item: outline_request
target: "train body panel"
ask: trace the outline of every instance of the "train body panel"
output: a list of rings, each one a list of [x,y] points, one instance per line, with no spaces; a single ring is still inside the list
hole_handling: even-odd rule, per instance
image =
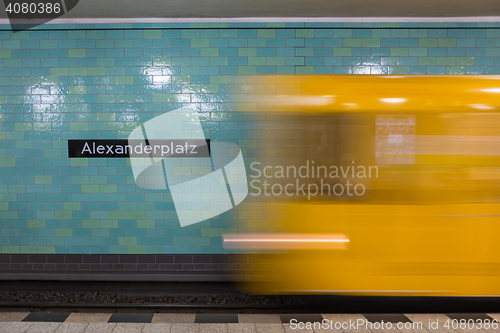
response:
[[[251,248],[250,244],[267,244],[264,250],[276,249],[274,257],[257,251],[251,257],[253,268],[245,287],[252,291],[268,293],[415,296],[500,296],[500,117],[500,78],[495,76],[456,77],[434,76],[289,76],[262,78],[261,95],[253,97],[257,102],[256,111],[272,110],[280,118],[280,129],[290,133],[286,142],[273,141],[276,147],[282,147],[286,153],[259,164],[261,172],[254,178],[269,184],[254,187],[260,191],[254,204],[267,206],[261,213],[267,224],[263,236],[243,237],[239,244],[242,249]],[[327,242],[345,242],[343,247],[326,247]],[[289,247],[275,246],[286,243]]]

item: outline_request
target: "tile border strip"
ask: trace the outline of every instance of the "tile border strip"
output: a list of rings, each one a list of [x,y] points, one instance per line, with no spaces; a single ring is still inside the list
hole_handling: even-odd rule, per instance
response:
[[[332,28],[368,28],[373,29],[382,28],[495,28],[500,27],[500,17],[467,17],[445,18],[424,18],[420,17],[408,18],[384,18],[378,18],[219,18],[164,18],[114,19],[56,19],[29,30],[100,30],[161,29],[242,29],[246,28],[269,29]],[[11,30],[8,19],[0,19],[0,30]]]
[[[191,282],[203,281],[222,282],[229,281],[230,277],[225,272],[245,271],[244,264],[248,259],[246,254],[0,254],[0,280],[27,280],[102,281],[180,281]],[[132,273],[134,274],[123,274],[123,272]],[[236,277],[232,276],[231,281]]]

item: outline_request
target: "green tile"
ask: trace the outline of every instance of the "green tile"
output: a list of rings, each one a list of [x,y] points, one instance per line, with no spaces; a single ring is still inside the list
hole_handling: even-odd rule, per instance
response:
[[[109,214],[109,218],[112,219],[126,219],[127,217],[127,213],[124,211],[110,211]]]
[[[65,68],[61,67],[59,68],[50,68],[50,75],[53,76],[68,76],[68,68]]]
[[[115,102],[118,103],[134,103],[135,99],[134,100],[134,95],[116,95],[115,98]]]
[[[220,234],[219,229],[213,228],[204,228],[202,229],[201,230],[201,236],[204,237],[215,237],[220,236]]]
[[[54,85],[58,85],[59,83],[59,77],[56,77],[59,76],[63,76],[68,74],[67,69],[64,75],[55,75],[57,76],[55,77],[42,77],[41,80],[41,84],[44,85],[50,85],[48,86]],[[52,74],[52,67],[51,69],[51,76]]]
[[[253,139],[242,139],[238,140],[238,145],[242,148],[256,148],[257,146],[257,140]]]
[[[456,57],[456,65],[459,66],[473,66],[475,63],[475,58],[473,57]]]
[[[132,39],[127,39],[119,40],[121,39],[116,39],[115,42],[115,48],[132,48],[134,47],[133,43],[134,44]]]
[[[314,74],[314,66],[296,66],[295,69],[296,74]]]
[[[256,57],[257,55],[257,48],[238,48],[238,56]]]
[[[46,226],[46,221],[44,220],[28,220],[28,228],[45,228]]]
[[[82,223],[82,228],[89,229],[96,229],[100,227],[99,225],[99,221],[97,220],[83,220]]]
[[[118,85],[130,85],[134,84],[134,77],[132,76],[116,76],[115,79],[115,84]]]
[[[33,149],[33,141],[23,140],[16,140],[15,143],[15,148],[18,149]],[[2,115],[0,115],[0,118],[2,118]]]
[[[81,193],[99,193],[99,190],[98,185],[93,184],[91,185],[81,185]]]
[[[81,203],[79,202],[64,202],[63,204],[64,210],[81,210]]]
[[[69,30],[68,33],[68,39],[73,39],[77,40],[82,39],[86,39],[86,31],[84,30]]]
[[[60,245],[64,245],[65,241],[63,237],[51,237],[53,238],[48,238],[46,242],[48,246]]]
[[[53,183],[52,176],[35,176],[35,184],[51,184]]]
[[[362,46],[365,47],[380,47],[381,43],[380,39],[378,38],[363,38],[362,41]]]
[[[42,254],[54,254],[56,253],[55,246],[37,246],[37,252],[35,253]]]
[[[500,29],[486,29],[486,38],[500,38]]]
[[[352,56],[352,48],[348,48],[342,47],[344,48],[334,48],[333,51],[333,55],[336,56]]]
[[[128,246],[128,253],[131,254],[146,254],[147,252],[147,247],[145,246]]]
[[[87,72],[87,75],[92,76],[104,76],[106,72],[105,67],[88,67],[86,68]]]
[[[87,53],[86,49],[68,49],[68,58],[86,58],[87,54]]]
[[[219,48],[212,48],[206,47],[208,48],[201,48],[200,51],[200,55],[203,57],[218,57],[219,55]]]
[[[143,33],[143,38],[160,38],[162,37],[162,33],[161,30],[144,30]]]
[[[133,245],[137,245],[137,237],[119,237],[119,245],[125,245],[129,246]]]
[[[465,66],[450,66],[452,67],[447,67],[446,72],[446,74],[455,74],[459,75],[461,74],[465,74]]]
[[[99,192],[102,193],[117,193],[117,185],[99,185]]]
[[[381,25],[382,28],[398,28],[400,27],[400,23],[398,22],[382,22]]]
[[[70,122],[70,130],[75,131],[84,131],[88,130],[88,122]]]
[[[155,220],[138,220],[137,223],[137,228],[155,228]]]
[[[438,41],[438,47],[457,47],[457,39],[455,38],[439,38]]]
[[[22,67],[22,60],[20,59],[4,59],[3,62],[3,67],[9,68],[10,67]]]
[[[390,38],[390,29],[373,29],[372,32],[372,37],[375,38]]]
[[[407,57],[409,54],[409,49],[407,48],[399,48],[393,47],[395,48],[390,48],[390,56],[393,57]]]
[[[418,65],[421,66],[436,66],[437,64],[437,57],[420,57],[418,60]]]
[[[20,246],[20,253],[37,253],[37,246]]]
[[[190,30],[184,30],[186,29],[182,30],[181,31],[181,38],[199,38],[199,30],[194,29]],[[208,27],[207,23],[206,26]]]
[[[127,211],[127,219],[145,219],[145,212],[143,211]]]
[[[114,113],[98,113],[97,116],[98,121],[115,121],[116,118],[116,114]]]
[[[257,37],[260,38],[276,38],[276,29],[258,29],[257,32]]]
[[[153,60],[153,65],[156,66],[160,66],[162,67],[167,66],[171,66],[172,64],[172,58],[168,57],[154,57]]]
[[[0,58],[12,58],[12,51],[10,50],[0,50]]]
[[[4,102],[7,104],[22,104],[23,102],[23,100],[22,96],[5,96]]]
[[[295,51],[295,56],[298,57],[314,56],[314,49],[312,48],[296,48]]]
[[[87,176],[71,176],[71,183],[74,184],[88,184],[89,182],[89,177]]]
[[[31,123],[15,123],[15,128],[14,126],[15,131],[32,131],[33,129],[33,124]]]
[[[153,97],[153,102],[158,103],[169,103],[173,101],[173,99],[172,94],[154,94]]]
[[[200,39],[194,38],[190,40],[191,42],[191,47],[208,48],[210,43],[208,38],[206,38]]]
[[[456,62],[454,57],[438,57],[437,60],[437,65],[440,66],[455,66]]]
[[[107,182],[107,177],[105,176],[90,176],[89,179],[91,184],[106,184]]]
[[[284,57],[267,57],[267,65],[270,66],[282,66],[286,65],[286,58]]]
[[[228,57],[211,57],[210,60],[210,66],[227,66],[228,64]]]
[[[100,220],[100,227],[103,228],[109,229],[118,228],[118,222],[119,221],[110,219],[111,220]]]
[[[485,56],[490,57],[496,57],[500,56],[500,48],[485,48]]]
[[[40,48],[43,49],[56,49],[59,47],[58,42],[58,40],[40,40]]]
[[[50,131],[51,129],[51,123],[47,122],[45,123],[34,123],[33,126],[33,130],[38,131]]]
[[[87,86],[68,86],[69,94],[87,94]]]
[[[314,38],[314,29],[296,29],[296,38]]]
[[[97,66],[115,66],[115,59],[113,58],[97,58]]]
[[[43,157],[46,158],[59,158],[62,156],[61,151],[60,149],[44,149],[43,152]]]
[[[97,103],[104,104],[110,104],[115,102],[116,98],[116,96],[114,95],[110,95],[106,94],[108,95],[97,95]],[[132,103],[132,100],[131,101]]]
[[[360,47],[362,46],[361,42],[363,41],[359,38],[347,38],[343,39],[343,47]]]
[[[70,211],[55,211],[54,213],[54,217],[57,219],[62,220],[72,219],[72,212]]]
[[[284,22],[267,22],[266,25],[267,28],[284,28],[286,27],[286,23]]]
[[[4,253],[19,253],[19,246],[1,246],[1,252]]]
[[[438,45],[438,39],[436,38],[420,38],[419,41],[419,47],[437,47]]]
[[[174,237],[174,245],[181,246],[187,246],[192,245],[192,241],[190,237]]]
[[[264,66],[267,64],[266,57],[248,57],[248,65],[251,66]]]
[[[248,75],[257,74],[257,67],[255,66],[239,66],[238,69],[238,74],[243,75]]]
[[[211,22],[208,24],[209,28],[226,28],[228,27],[228,23],[224,22]]]
[[[384,65],[395,66],[399,65],[400,60],[398,56],[394,57],[381,57],[381,65]]]
[[[151,246],[147,246],[147,253],[150,254],[164,254],[165,252],[165,247],[163,246],[153,246],[149,245]]]
[[[106,75],[113,76],[119,76],[124,75],[124,68],[122,67],[106,67]]]
[[[67,229],[55,229],[55,233],[56,237],[72,237],[73,235],[73,229],[69,229],[65,228]]]
[[[84,167],[88,166],[88,159],[78,158],[80,159],[71,159],[71,166],[78,167]]]

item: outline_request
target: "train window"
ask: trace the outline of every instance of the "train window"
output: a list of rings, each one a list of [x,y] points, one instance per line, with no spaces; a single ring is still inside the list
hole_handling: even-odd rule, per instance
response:
[[[437,113],[407,114],[333,113],[291,114],[273,120],[276,125],[269,131],[265,145],[268,150],[268,158],[262,159],[257,167],[261,182],[254,187],[262,186],[266,182],[268,198],[272,200],[304,200],[318,202],[347,201],[354,203],[358,201],[385,204],[404,204],[478,202],[499,202],[500,174],[500,114],[486,113]]]

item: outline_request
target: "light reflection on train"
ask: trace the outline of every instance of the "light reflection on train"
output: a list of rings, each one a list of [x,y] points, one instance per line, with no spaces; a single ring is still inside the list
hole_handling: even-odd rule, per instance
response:
[[[243,287],[253,292],[293,294],[308,293],[353,295],[428,296],[500,296],[500,76],[333,76],[264,76],[255,79],[256,93],[248,98],[270,128],[266,136],[270,148],[267,157],[251,163],[248,169],[250,198],[246,204],[248,209],[255,210],[263,226],[250,233],[224,236],[224,246],[250,252],[249,271]]]

